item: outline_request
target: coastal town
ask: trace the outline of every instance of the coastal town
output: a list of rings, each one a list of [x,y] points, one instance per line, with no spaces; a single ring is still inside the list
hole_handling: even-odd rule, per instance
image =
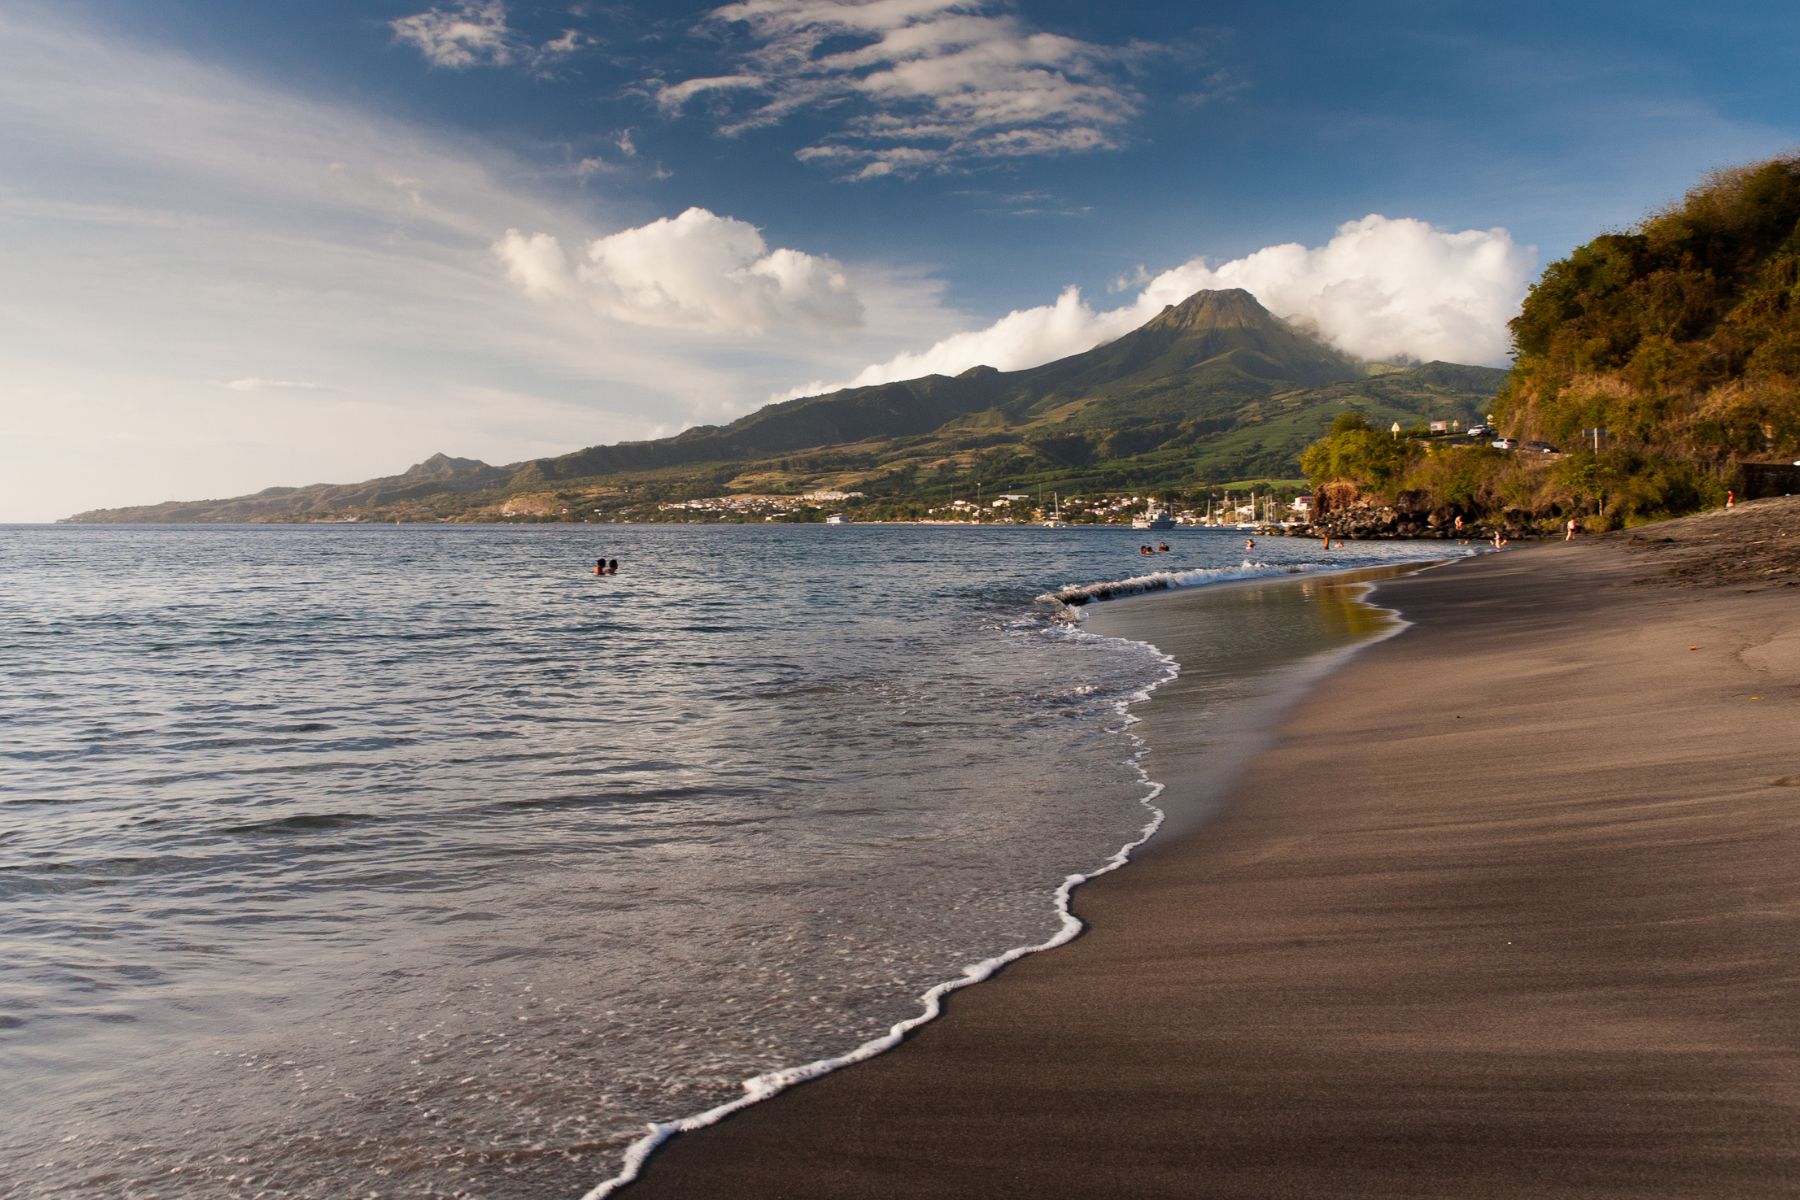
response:
[[[1006,492],[986,499],[978,495],[928,507],[917,517],[871,516],[856,523],[901,523],[951,525],[1110,525],[1150,527],[1144,523],[1163,513],[1167,523],[1155,527],[1254,527],[1308,523],[1313,511],[1313,497],[1308,492],[1281,498],[1271,493],[1225,491],[1176,508],[1154,496],[1133,494],[1087,497],[1045,497]],[[691,522],[797,522],[851,523],[846,507],[868,499],[862,492],[827,491],[793,495],[737,495],[665,502],[657,505],[658,519]]]

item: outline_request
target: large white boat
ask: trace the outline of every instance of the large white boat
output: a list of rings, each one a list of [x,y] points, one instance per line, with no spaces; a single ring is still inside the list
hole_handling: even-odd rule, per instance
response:
[[[1068,524],[1060,518],[1060,509],[1059,496],[1053,492],[1053,510],[1051,516],[1042,523],[1045,528],[1056,529],[1067,528]]]
[[[1133,518],[1132,528],[1142,530],[1167,530],[1175,527],[1174,517],[1166,507],[1159,507],[1154,498],[1150,498],[1145,513]]]

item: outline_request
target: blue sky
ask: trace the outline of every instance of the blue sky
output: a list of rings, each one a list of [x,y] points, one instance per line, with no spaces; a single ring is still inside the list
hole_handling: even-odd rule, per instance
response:
[[[1365,356],[1505,361],[1505,322],[1542,265],[1604,229],[1627,226],[1713,169],[1800,147],[1800,10],[1791,4],[1143,3],[749,0],[727,6],[509,0],[24,1],[0,11],[0,459],[0,520],[47,520],[79,509],[394,473],[438,450],[501,462],[729,419],[781,395],[989,362],[1010,369],[1087,348],[1203,286],[1246,286],[1278,312]]]

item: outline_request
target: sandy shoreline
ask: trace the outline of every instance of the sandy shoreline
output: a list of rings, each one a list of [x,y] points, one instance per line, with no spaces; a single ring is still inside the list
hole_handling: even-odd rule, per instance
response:
[[[1198,832],[1156,840],[1128,867],[1076,893],[1088,934],[951,998],[947,1014],[889,1054],[805,1085],[667,1145],[625,1194],[634,1197],[1444,1196],[1788,1196],[1800,1191],[1800,638],[1800,502],[1779,499],[1620,537],[1514,550],[1382,585],[1378,597],[1414,623],[1316,686],[1237,781],[1222,812]],[[1202,782],[1182,777],[1180,696],[1147,705],[1152,771],[1175,795]],[[1733,570],[1738,543],[1757,545],[1755,570]]]

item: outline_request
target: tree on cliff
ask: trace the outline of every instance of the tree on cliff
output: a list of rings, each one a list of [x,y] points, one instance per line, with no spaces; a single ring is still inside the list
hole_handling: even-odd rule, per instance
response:
[[[1387,492],[1421,453],[1410,440],[1398,440],[1390,432],[1374,430],[1361,411],[1352,410],[1339,414],[1326,436],[1308,447],[1301,455],[1301,466],[1323,502],[1329,498],[1330,506],[1341,507],[1345,500],[1367,492]]]

